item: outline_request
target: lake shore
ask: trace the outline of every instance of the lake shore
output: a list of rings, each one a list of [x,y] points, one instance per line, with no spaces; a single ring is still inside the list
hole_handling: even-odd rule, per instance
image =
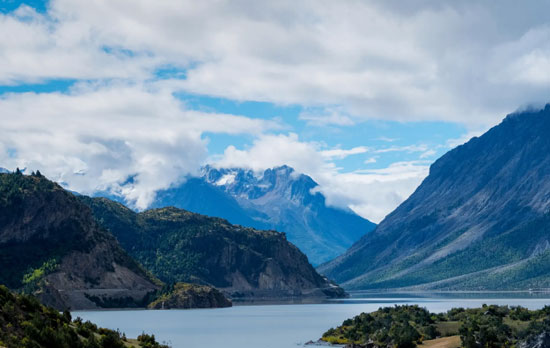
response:
[[[531,309],[539,309],[550,303],[550,296],[543,298],[526,295],[519,297],[500,298],[483,296],[474,293],[470,298],[449,298],[437,296],[429,297],[425,294],[414,297],[408,296],[389,296],[385,294],[372,294],[364,297],[354,297],[344,300],[334,300],[312,304],[236,304],[232,308],[177,310],[130,310],[84,311],[72,312],[74,317],[79,316],[105,327],[122,330],[129,337],[136,337],[144,326],[161,341],[170,342],[173,348],[202,348],[205,342],[210,342],[210,348],[295,348],[308,342],[317,340],[329,328],[338,326],[345,320],[363,312],[370,313],[382,307],[406,304],[417,304],[435,313],[444,312],[452,308],[461,307],[471,308],[480,307],[484,304],[509,305],[519,305]]]

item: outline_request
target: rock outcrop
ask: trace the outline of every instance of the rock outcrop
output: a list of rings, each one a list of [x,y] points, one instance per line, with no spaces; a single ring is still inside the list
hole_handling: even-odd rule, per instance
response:
[[[179,309],[202,308],[218,308],[231,307],[233,303],[225,297],[221,292],[214,288],[208,286],[185,283],[176,283],[171,291],[158,297],[157,299],[148,305],[148,308],[153,309]]]
[[[550,348],[550,333],[548,332],[543,332],[539,334],[524,341],[519,344],[519,348]]]

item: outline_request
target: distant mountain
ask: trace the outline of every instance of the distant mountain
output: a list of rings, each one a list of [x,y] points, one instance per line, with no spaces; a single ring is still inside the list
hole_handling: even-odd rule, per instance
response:
[[[217,169],[208,166],[204,168],[202,178],[191,178],[180,185],[157,193],[157,198],[151,207],[160,207],[173,206],[206,215],[224,218],[232,223],[262,229],[271,229],[287,233],[288,240],[300,248],[314,265],[330,260],[341,254],[356,241],[374,228],[375,224],[357,215],[350,210],[344,210],[326,206],[325,198],[321,193],[311,191],[319,186],[309,176],[295,172],[292,168],[285,166],[266,170],[261,173],[243,169]]]
[[[167,283],[188,282],[210,285],[219,289],[233,297],[274,298],[299,296],[328,297],[340,297],[344,295],[343,290],[318,274],[298,248],[287,241],[284,234],[274,231],[264,231],[232,225],[225,220],[197,214],[173,207],[149,210],[137,213],[121,204],[105,198],[91,198],[82,196],[78,198],[91,207],[97,220],[115,236],[126,250],[157,277]]]
[[[6,173],[10,173],[11,172],[6,169],[1,167],[0,168],[0,174]]]
[[[375,231],[366,235],[339,258],[318,268],[320,272],[340,282],[349,289],[393,288],[492,290],[540,288],[550,288],[550,104],[542,110],[517,113],[507,116],[503,122],[482,136],[452,150],[439,159],[431,166],[429,175],[415,192],[393,212],[382,221]]]
[[[133,306],[143,305],[144,299],[160,287],[155,279],[149,275],[129,256],[120,247],[114,237],[96,223],[89,208],[83,204],[73,195],[40,175],[24,175],[19,172],[11,174],[0,174],[0,284],[4,284],[11,288],[34,293],[43,303],[59,308],[69,308],[73,309],[96,308],[103,303],[115,303]]]

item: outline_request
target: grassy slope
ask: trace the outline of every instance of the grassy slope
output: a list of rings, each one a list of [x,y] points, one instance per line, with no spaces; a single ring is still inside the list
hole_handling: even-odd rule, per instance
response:
[[[482,240],[468,248],[452,254],[422,268],[396,276],[400,271],[408,268],[423,257],[418,254],[411,256],[385,272],[385,276],[378,274],[370,278],[365,278],[364,282],[369,283],[369,288],[394,288],[414,286],[420,284],[428,284],[426,288],[445,289],[461,289],[480,290],[491,289],[500,290],[513,289],[546,288],[550,287],[550,279],[548,271],[550,267],[550,253],[542,248],[536,253],[538,243],[543,245],[550,233],[550,214],[540,218],[515,228],[500,235],[492,236],[487,236]],[[451,280],[439,284],[429,284],[445,279]],[[455,281],[451,279],[459,276],[463,276]],[[476,273],[485,271],[482,276]]]
[[[460,336],[456,335],[456,336],[443,337],[431,340],[424,341],[423,343],[419,345],[419,347],[428,348],[457,348],[461,347],[461,341]]]

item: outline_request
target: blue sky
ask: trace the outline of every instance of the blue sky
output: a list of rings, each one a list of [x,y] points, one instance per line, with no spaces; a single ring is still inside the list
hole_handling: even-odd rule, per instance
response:
[[[153,199],[156,191],[173,185],[190,175],[198,175],[201,165],[234,166],[260,170],[287,163],[316,180],[329,205],[348,207],[376,223],[405,199],[427,175],[430,164],[450,149],[498,123],[508,113],[526,106],[544,104],[550,91],[550,41],[550,29],[546,16],[548,4],[528,0],[519,12],[513,0],[495,4],[472,1],[426,1],[404,8],[396,1],[339,2],[325,1],[236,2],[144,1],[137,6],[131,0],[103,3],[76,0],[28,1],[0,1],[0,54],[3,63],[0,69],[0,167],[37,169],[71,189],[86,193],[105,189],[124,196],[129,204],[144,210]]]
[[[7,0],[2,0],[0,3],[0,12],[4,13],[8,13],[13,11],[18,8],[21,4],[25,4],[35,9],[40,12],[45,12],[48,2],[40,0],[30,1]]]
[[[247,101],[243,102],[214,97],[184,94],[177,94],[178,98],[182,100],[191,109],[210,112],[218,112],[245,116],[253,118],[272,119],[280,120],[288,130],[299,134],[302,140],[309,141],[323,142],[327,148],[338,148],[347,149],[364,146],[374,149],[364,153],[335,160],[335,163],[346,171],[351,171],[369,168],[384,168],[395,162],[421,160],[432,161],[448,151],[449,147],[448,143],[449,139],[458,139],[468,131],[462,124],[446,122],[406,122],[371,120],[366,120],[350,126],[318,125],[312,125],[306,120],[300,119],[300,114],[306,112],[308,108],[298,105],[283,106],[266,102]],[[210,140],[208,147],[211,154],[221,154],[230,144],[241,148],[249,145],[253,137],[233,136],[218,134],[207,134]],[[411,146],[426,147],[425,151],[418,149],[375,153],[376,150],[384,150],[411,147]],[[373,157],[377,162],[364,163]]]

